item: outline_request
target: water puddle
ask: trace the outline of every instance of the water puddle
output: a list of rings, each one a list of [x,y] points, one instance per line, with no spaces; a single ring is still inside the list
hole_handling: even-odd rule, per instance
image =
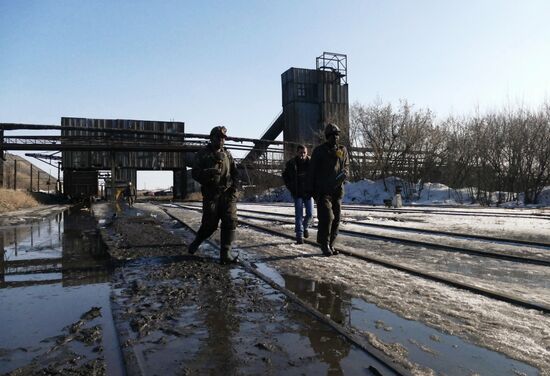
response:
[[[159,265],[142,265],[138,267],[120,269],[120,274],[116,276],[118,290],[114,297],[115,317],[117,325],[122,325],[122,342],[131,344],[130,350],[136,359],[136,366],[145,374],[235,374],[248,375],[281,374],[289,375],[318,374],[342,375],[347,374],[380,375],[374,370],[381,370],[383,375],[394,375],[386,367],[347,341],[328,326],[320,322],[303,310],[289,302],[283,295],[238,266],[228,268],[213,262],[198,259],[188,262]]]
[[[0,228],[0,299],[2,306],[0,313],[0,375],[25,366],[25,372],[32,373],[47,365],[61,366],[62,362],[71,362],[76,369],[85,363],[104,360],[105,371],[109,374],[123,374],[123,367],[110,307],[111,274],[105,249],[96,230],[96,223],[88,212],[75,210],[57,214],[38,222]],[[93,311],[99,314],[85,314]]]
[[[262,272],[288,289],[339,324],[360,331],[373,333],[377,338],[386,343],[400,343],[407,351],[407,357],[410,361],[432,369],[440,374],[451,375],[477,374],[490,375],[538,375],[538,370],[526,364],[509,358],[499,353],[468,343],[457,337],[443,333],[419,322],[404,319],[390,311],[382,309],[373,304],[347,294],[342,286],[318,282],[292,275],[281,275],[274,269],[262,263],[254,264]]]
[[[388,310],[382,309],[361,299],[351,297],[339,286],[323,283],[315,282],[295,276],[284,276],[287,287],[303,299],[314,305],[319,311],[330,315],[332,319],[339,323],[347,325],[356,329],[373,333],[381,340],[387,343],[399,343],[407,349],[409,360],[448,375],[460,375],[471,373],[477,373],[485,375],[516,375],[517,370],[531,376],[539,373],[536,369],[520,362],[510,359],[503,355],[468,343],[457,337],[445,334],[416,321],[406,320]]]

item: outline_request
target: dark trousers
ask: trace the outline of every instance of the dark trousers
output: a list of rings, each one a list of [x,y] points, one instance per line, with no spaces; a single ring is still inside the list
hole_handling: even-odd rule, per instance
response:
[[[328,242],[332,244],[337,236],[340,222],[341,212],[342,195],[339,194],[335,195],[326,194],[324,195],[320,195],[317,199],[317,211],[318,221],[317,242],[322,245]]]
[[[201,224],[196,237],[200,242],[204,241],[216,231],[219,222],[221,219],[221,239],[227,238],[226,234],[233,232],[236,228],[238,220],[237,219],[236,200],[235,196],[229,193],[214,195],[216,196],[203,197],[203,210]]]

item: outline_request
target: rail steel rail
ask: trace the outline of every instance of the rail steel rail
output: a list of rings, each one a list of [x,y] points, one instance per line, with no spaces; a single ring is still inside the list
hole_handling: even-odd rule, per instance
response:
[[[422,208],[414,209],[413,207],[393,208],[374,207],[368,205],[364,205],[342,204],[342,210],[349,210],[367,212],[371,211],[374,212],[381,212],[401,214],[404,213],[427,214],[442,215],[459,215],[470,216],[493,217],[525,218],[550,220],[550,213],[518,213],[496,212],[482,212],[486,209],[480,209],[476,212],[463,210],[447,210],[435,208],[433,209],[420,209]],[[267,206],[271,205],[284,206],[292,206],[292,203],[286,203],[278,202],[276,203],[260,203],[257,205]],[[247,203],[251,205],[256,203]]]
[[[472,284],[441,276],[377,257],[376,256],[360,254],[349,250],[336,247],[337,251],[342,254],[404,272],[419,277],[448,285],[449,286],[468,291],[494,299],[505,302],[524,308],[537,310],[550,315],[550,305],[543,303],[535,302],[508,294],[498,292]],[[281,231],[276,230],[272,227],[263,226],[255,223],[239,219],[239,223],[263,232],[289,239],[295,239],[295,236]],[[193,206],[175,205],[175,206],[184,209],[202,212],[202,209]],[[316,242],[304,238],[304,242],[308,244],[318,246]],[[178,221],[183,222],[176,218]]]
[[[378,375],[411,375],[411,372],[396,363],[388,356],[357,335],[349,331],[326,315],[314,308],[312,305],[300,298],[293,292],[277,283],[272,279],[259,271],[251,263],[238,258],[237,262],[243,269],[259,278],[284,295],[290,300],[305,310],[319,321],[328,326],[344,338],[350,343],[363,351],[387,368],[382,370],[370,364],[368,370]],[[166,214],[183,225],[191,232],[196,233],[196,231],[178,217],[172,214],[165,208],[164,210]],[[210,240],[207,240],[210,246],[219,250],[219,246]],[[198,210],[194,208],[191,210]]]
[[[343,205],[342,209],[349,210],[382,212],[407,213],[425,214],[446,215],[457,215],[466,216],[489,217],[527,218],[550,220],[550,215],[543,213],[516,213],[494,212],[493,213],[487,212],[482,212],[460,211],[435,209],[420,209],[398,208],[400,209],[362,207],[347,205]]]
[[[438,230],[426,229],[411,227],[399,226],[383,224],[368,223],[360,222],[356,220],[342,219],[342,222],[346,222],[355,225],[366,227],[371,227],[402,231],[405,232],[416,232],[437,235],[443,235],[471,239],[476,239],[484,241],[488,241],[516,245],[522,245],[546,248],[550,251],[550,243],[508,238],[497,238],[489,236],[480,235]],[[239,208],[239,212],[246,212],[285,217],[294,218],[293,214],[275,213],[273,212],[267,213],[255,210]]]
[[[439,243],[435,243],[419,240],[408,239],[386,235],[373,234],[344,229],[340,229],[339,233],[355,237],[387,241],[404,244],[410,244],[416,246],[422,246],[427,248],[452,252],[464,253],[479,256],[521,263],[545,266],[550,266],[550,260],[534,257],[519,256],[501,253],[493,251],[474,249],[456,246],[447,245]],[[242,217],[257,220],[273,221],[275,219],[243,214],[238,215]],[[290,217],[294,216],[280,213],[260,213],[267,216]],[[175,205],[184,208],[196,209],[196,206]],[[246,212],[251,210],[243,209],[239,209],[238,212]],[[294,224],[294,221],[282,221],[289,224]],[[251,212],[258,213],[256,211]]]

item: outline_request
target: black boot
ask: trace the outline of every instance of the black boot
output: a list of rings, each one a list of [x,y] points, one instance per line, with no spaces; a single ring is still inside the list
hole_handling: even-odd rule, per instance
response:
[[[235,237],[235,230],[228,230],[221,228],[221,236],[220,241],[221,245],[220,250],[220,263],[223,265],[237,262],[238,255],[234,256],[231,251],[233,241]]]
[[[192,255],[197,251],[199,247],[202,242],[197,236],[193,241],[193,242],[189,244],[188,249],[188,253]]]
[[[339,254],[339,251],[338,251],[334,248],[335,238],[331,238],[330,242],[329,243],[329,247],[333,255],[335,255]]]
[[[328,241],[324,241],[326,242],[321,243],[321,248],[323,255],[327,256],[331,256],[333,254],[329,244]]]

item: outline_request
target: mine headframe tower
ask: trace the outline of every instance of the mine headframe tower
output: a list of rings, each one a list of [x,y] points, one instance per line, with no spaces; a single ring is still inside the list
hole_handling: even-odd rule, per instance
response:
[[[271,124],[254,146],[253,150],[243,158],[241,165],[253,169],[262,169],[262,159],[269,159],[268,149],[272,143],[282,132],[284,143],[284,160],[290,159],[295,153],[297,144],[304,144],[311,148],[324,142],[324,128],[328,122],[335,122],[342,131],[342,141],[347,144],[349,140],[349,108],[347,70],[347,55],[338,53],[325,52],[320,56],[316,58],[316,69],[290,68],[281,75],[282,95],[282,111]]]
[[[282,99],[284,123],[283,137],[285,141],[299,143],[314,146],[324,142],[324,127],[331,122],[336,123],[342,131],[342,141],[346,143],[349,139],[349,107],[347,73],[347,55],[325,52],[316,59],[316,69],[290,68],[281,75],[282,87]],[[290,146],[285,149],[285,160],[296,154]]]

